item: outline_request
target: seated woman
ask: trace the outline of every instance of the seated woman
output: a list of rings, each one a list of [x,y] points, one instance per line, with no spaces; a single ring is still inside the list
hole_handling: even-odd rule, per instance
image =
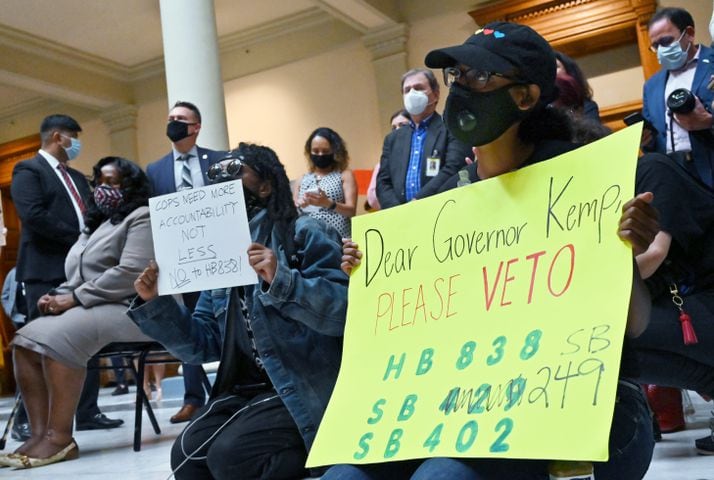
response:
[[[349,155],[344,141],[337,132],[329,128],[322,127],[313,131],[308,138],[305,145],[305,155],[308,160],[309,171],[300,180],[293,194],[295,203],[305,213],[326,223],[337,230],[342,237],[350,237],[350,218],[356,214],[357,188],[354,173],[348,168],[349,160]]]
[[[43,315],[18,331],[13,341],[15,376],[27,409],[33,435],[12,454],[0,457],[0,463],[19,468],[29,468],[77,458],[80,452],[72,435],[73,418],[84,380],[87,361],[104,346],[113,342],[150,341],[126,315],[127,306],[134,293],[133,283],[153,254],[148,202],[151,186],[144,172],[134,163],[120,157],[104,157],[93,169],[94,192],[85,215],[85,230],[69,252],[65,262],[66,282],[39,299],[38,308]]]
[[[462,45],[431,51],[426,58],[427,67],[444,69],[444,79],[450,91],[446,104],[445,123],[452,134],[462,141],[478,148],[478,161],[465,168],[472,182],[496,177],[528,165],[547,160],[574,148],[567,119],[560,111],[546,106],[553,98],[555,91],[555,57],[549,43],[529,27],[512,23],[494,22],[472,36]],[[649,412],[639,385],[632,380],[636,375],[629,346],[625,341],[609,442],[609,461],[594,463],[595,479],[602,480],[640,480],[648,469],[654,445]],[[446,479],[473,480],[497,479],[540,480],[548,478],[549,460],[450,458],[431,458],[424,461],[409,461],[370,465],[338,465],[330,468],[322,480],[423,480]],[[651,193],[643,193],[624,204],[618,231],[619,236],[630,243],[634,254],[640,254],[648,248],[658,229]],[[627,321],[626,337],[637,337],[646,327],[649,314],[649,298],[643,281],[635,267]],[[355,242],[344,240],[342,268],[348,272],[358,263],[361,255]],[[485,33],[488,29],[503,33],[500,38]],[[456,179],[450,179],[441,187],[456,186]]]

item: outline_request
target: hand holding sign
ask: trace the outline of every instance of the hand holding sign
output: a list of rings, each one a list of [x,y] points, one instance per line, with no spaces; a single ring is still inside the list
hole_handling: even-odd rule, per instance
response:
[[[134,286],[137,293],[146,303],[158,296],[158,267],[152,259],[149,264],[135,281]]]
[[[624,204],[620,221],[618,233],[620,238],[630,243],[633,249],[633,255],[638,255],[646,251],[656,235],[659,231],[658,214],[656,210],[651,204],[654,197],[650,191],[637,195],[637,196]]]
[[[343,247],[343,253],[341,267],[344,273],[350,275],[351,271],[360,264],[360,260],[363,254],[362,254],[357,243],[348,238],[342,239]]]
[[[255,271],[267,284],[271,284],[275,275],[277,268],[277,260],[274,251],[258,243],[252,243],[247,251],[248,255],[249,263]]]

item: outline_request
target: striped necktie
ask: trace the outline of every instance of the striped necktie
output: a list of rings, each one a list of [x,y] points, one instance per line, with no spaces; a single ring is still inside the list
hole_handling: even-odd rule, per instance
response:
[[[67,187],[78,206],[81,213],[84,214],[86,210],[85,205],[81,197],[75,187],[68,173],[66,164],[59,163],[57,167],[60,171]]]
[[[189,159],[194,156],[191,154],[180,155],[177,160],[183,162],[181,174],[182,183],[181,181],[180,189],[189,189],[193,188],[193,184],[190,166],[189,165]]]

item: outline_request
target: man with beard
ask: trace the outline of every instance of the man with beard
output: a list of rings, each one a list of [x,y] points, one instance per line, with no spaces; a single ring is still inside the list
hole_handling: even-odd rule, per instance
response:
[[[217,177],[238,177],[242,179],[253,243],[247,251],[249,263],[259,276],[259,284],[202,292],[193,315],[176,303],[171,296],[157,297],[157,267],[151,264],[135,282],[138,297],[128,313],[144,332],[161,342],[176,356],[189,362],[221,361],[211,398],[177,439],[172,450],[172,467],[178,479],[213,478],[293,478],[305,476],[305,460],[333,388],[339,368],[347,299],[347,277],[340,269],[341,245],[337,233],[321,222],[306,216],[298,217],[285,170],[274,152],[266,147],[241,143],[233,153],[233,159],[220,163],[226,173]]]

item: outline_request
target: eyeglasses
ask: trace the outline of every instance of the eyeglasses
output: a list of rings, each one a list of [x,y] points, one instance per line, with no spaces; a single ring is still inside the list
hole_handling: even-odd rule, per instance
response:
[[[677,39],[673,36],[664,36],[660,38],[656,41],[651,44],[649,50],[656,53],[659,47],[667,47],[675,41],[680,42],[686,32],[686,30],[681,33],[681,34]]]
[[[243,164],[239,158],[227,157],[210,166],[206,174],[209,180],[215,183],[225,181],[241,178],[242,174],[242,168]]]
[[[464,71],[456,67],[448,67],[443,69],[443,77],[444,83],[447,87],[451,87],[455,82],[470,87],[479,89],[485,87],[491,77],[494,76],[512,80],[516,80],[513,77],[499,73],[471,69]]]

